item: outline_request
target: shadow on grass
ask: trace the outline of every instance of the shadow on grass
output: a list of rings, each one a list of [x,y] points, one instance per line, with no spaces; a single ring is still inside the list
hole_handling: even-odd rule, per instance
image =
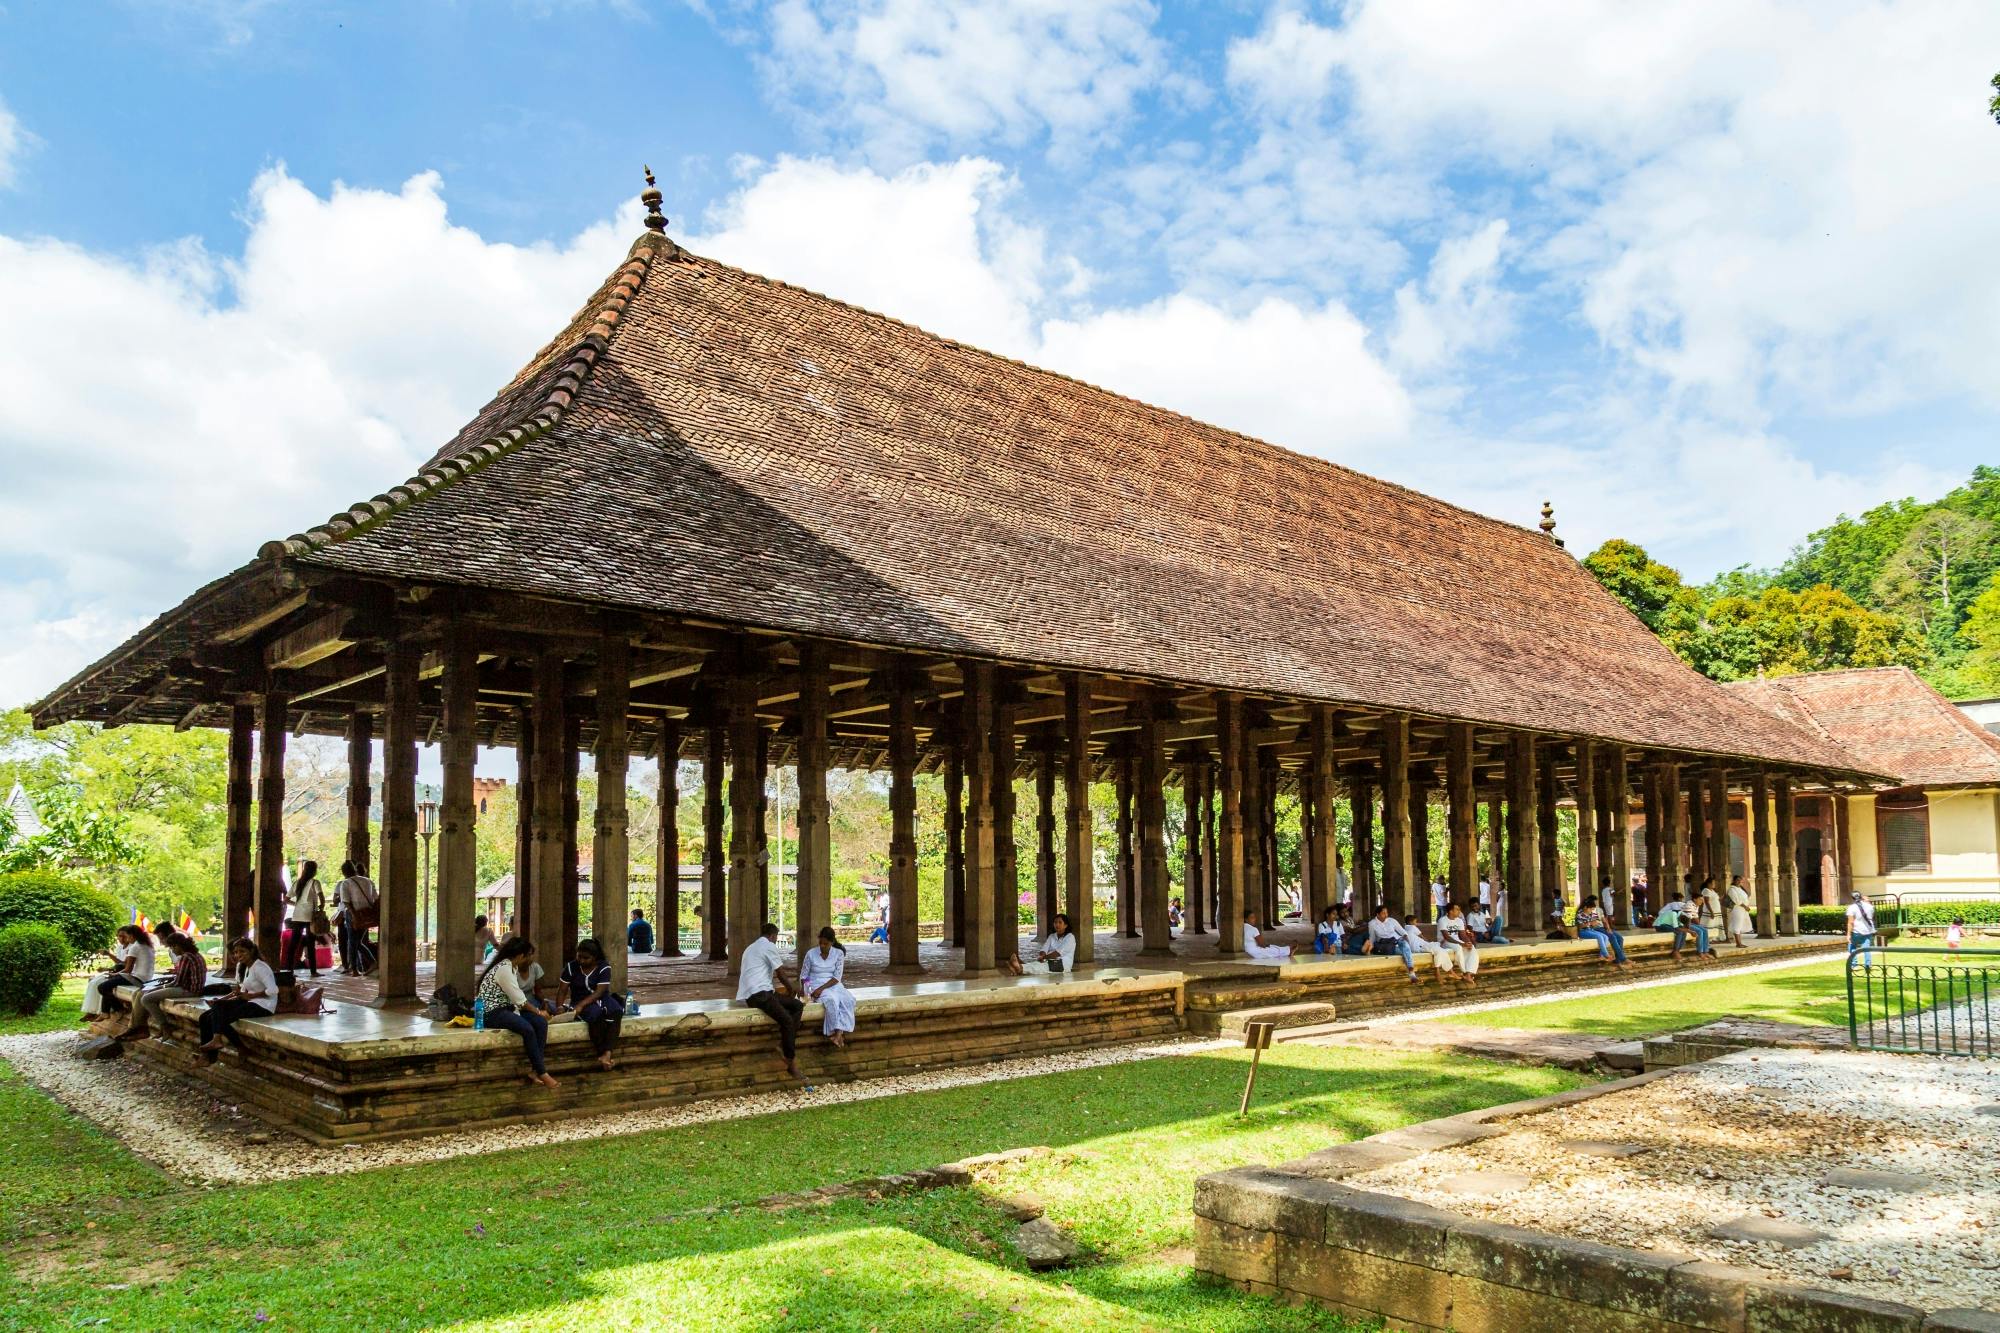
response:
[[[554,1145],[357,1174],[181,1194],[96,1213],[97,1229],[79,1233],[73,1206],[41,1214],[62,1232],[8,1258],[38,1280],[11,1282],[3,1297],[28,1326],[103,1316],[115,1327],[244,1324],[260,1309],[293,1327],[400,1327],[470,1319],[551,1327],[932,1327],[1001,1322],[1020,1327],[1340,1327],[1318,1316],[1296,1323],[1277,1307],[1163,1272],[1143,1261],[1166,1243],[1184,1243],[1195,1175],[1250,1161],[1280,1161],[1397,1125],[1575,1085],[1575,1078],[1457,1058],[1283,1048],[1266,1056],[1251,1116],[1233,1117],[1247,1060],[1233,1052],[1114,1066],[566,1145]],[[1077,1204],[1056,1219],[1089,1235],[1108,1265],[1064,1281],[1030,1277],[1001,1245],[1006,1225],[973,1189],[781,1212],[736,1207],[772,1193],[923,1167],[989,1150],[1038,1143],[1070,1151],[1060,1165]]]

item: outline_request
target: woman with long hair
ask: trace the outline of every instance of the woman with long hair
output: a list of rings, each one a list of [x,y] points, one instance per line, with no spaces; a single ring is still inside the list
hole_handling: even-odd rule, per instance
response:
[[[832,926],[824,926],[819,930],[817,945],[806,952],[800,964],[800,983],[806,999],[822,1004],[824,1012],[823,1032],[837,1048],[846,1044],[845,1034],[854,1031],[855,997],[844,985],[845,952]]]
[[[120,989],[141,987],[153,977],[155,969],[155,946],[149,933],[143,926],[133,923],[118,927],[116,934],[118,943],[113,955],[116,965],[112,970],[94,975],[85,988],[82,1005],[83,1021],[87,1023],[107,1013],[114,993]]]
[[[229,967],[227,974],[233,982],[232,989],[212,1001],[199,1019],[200,1044],[195,1048],[205,1063],[213,1063],[224,1042],[241,1048],[242,1042],[234,1027],[242,1018],[270,1016],[276,1011],[278,989],[275,974],[252,939],[247,936],[234,940],[228,949]]]
[[[602,1068],[609,1070],[615,1067],[613,1053],[618,1042],[625,1008],[623,998],[613,992],[611,970],[601,945],[594,937],[578,941],[573,959],[565,963],[560,978],[568,987],[571,1005],[578,1019],[585,1023]]]
[[[324,893],[317,877],[317,862],[309,859],[302,861],[288,914],[289,932],[284,960],[285,967],[296,969],[303,965],[312,977],[317,978],[320,972],[317,963],[319,934],[316,927],[325,919]]]
[[[483,1002],[486,1026],[515,1032],[520,1037],[533,1072],[529,1081],[552,1090],[560,1085],[546,1072],[545,1053],[548,1013],[545,1005],[523,988],[522,981],[534,966],[535,947],[525,936],[515,935],[506,941],[482,973],[476,991],[475,1003]]]

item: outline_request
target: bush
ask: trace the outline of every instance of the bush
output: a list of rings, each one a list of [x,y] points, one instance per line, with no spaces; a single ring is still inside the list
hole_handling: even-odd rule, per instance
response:
[[[53,870],[28,870],[0,876],[0,929],[17,923],[38,922],[56,928],[69,945],[72,962],[82,962],[94,954],[110,948],[116,930],[123,919],[116,902],[78,878]]]
[[[1955,901],[1904,902],[1900,908],[1878,903],[1876,909],[1878,928],[1905,926],[1942,927],[1961,917],[1968,926],[2000,925],[2000,900],[1959,900]],[[1846,929],[1845,906],[1802,905],[1800,909],[1801,933],[1845,934]]]
[[[53,926],[33,921],[0,927],[0,1013],[28,1016],[38,1013],[48,1002],[70,961],[73,947],[63,933]]]

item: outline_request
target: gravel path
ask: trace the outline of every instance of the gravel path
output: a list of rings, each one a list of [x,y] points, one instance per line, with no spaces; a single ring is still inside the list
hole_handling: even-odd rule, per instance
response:
[[[706,1100],[685,1105],[607,1113],[578,1120],[494,1127],[385,1143],[348,1145],[298,1152],[302,1140],[268,1126],[248,1110],[221,1099],[210,1090],[135,1059],[87,1060],[74,1055],[75,1033],[0,1037],[0,1058],[49,1095],[171,1173],[201,1184],[245,1183],[360,1171],[506,1149],[585,1140],[1053,1073],[1227,1049],[1241,1042],[1189,1039],[1131,1044],[849,1083],[780,1088],[763,1094]]]
[[[2000,1312],[2000,1192],[1992,1184],[1992,1165],[2000,1150],[2000,1081],[1984,1062],[1843,1052],[1769,1051],[1738,1053],[1632,1089],[1503,1124],[1504,1134],[1347,1179],[1345,1184],[1394,1194],[1472,1216],[1605,1243],[1734,1264],[1817,1286],[1856,1285],[1875,1295],[1933,1309],[1970,1306]],[[1713,1237],[1709,1229],[1748,1217],[1759,1227],[1778,1222],[1809,1228],[1826,1237],[1797,1246]],[[1833,1183],[1827,1173],[1843,1168],[1908,1174],[1910,1192]],[[1604,1156],[1610,1146],[1640,1149],[1630,1156]]]

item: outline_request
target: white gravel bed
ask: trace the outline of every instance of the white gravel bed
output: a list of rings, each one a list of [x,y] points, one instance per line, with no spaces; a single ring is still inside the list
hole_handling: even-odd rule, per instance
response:
[[[1500,1136],[1430,1153],[1343,1182],[1485,1219],[1605,1243],[1738,1265],[1809,1286],[1863,1288],[1870,1294],[1930,1309],[1972,1307],[2000,1312],[2000,1193],[1992,1174],[2000,1152],[2000,1115],[1976,1111],[2000,1103],[2000,1072],[1985,1062],[1844,1052],[1770,1050],[1737,1053],[1631,1089],[1508,1122]],[[1747,1215],[1780,1220],[1825,1233],[1828,1238],[1790,1250],[1772,1242],[1715,1239],[1707,1230]],[[1919,1192],[1845,1188],[1821,1182],[1836,1167],[1911,1173],[1929,1179]],[[1585,1154],[1578,1143],[1645,1145],[1638,1155],[1617,1158]],[[1506,1172],[1529,1178],[1480,1194],[1481,1172]]]
[[[237,1184],[360,1171],[507,1149],[586,1140],[1046,1074],[1227,1049],[1241,1042],[1185,1039],[1128,1044],[847,1083],[774,1086],[771,1091],[679,1105],[600,1114],[580,1119],[483,1128],[390,1142],[301,1149],[305,1141],[272,1127],[208,1089],[132,1057],[98,1062],[75,1056],[76,1033],[0,1037],[0,1058],[50,1096],[171,1173],[202,1184]]]

